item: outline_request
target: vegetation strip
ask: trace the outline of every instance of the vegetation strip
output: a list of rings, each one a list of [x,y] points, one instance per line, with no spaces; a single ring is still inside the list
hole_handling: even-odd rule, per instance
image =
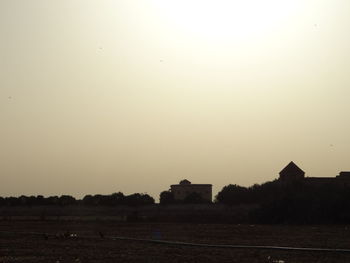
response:
[[[350,249],[323,248],[299,247],[270,246],[246,245],[235,245],[215,244],[195,243],[187,242],[171,241],[151,239],[147,239],[124,237],[117,237],[119,236],[109,237],[107,236],[102,238],[112,240],[134,241],[151,243],[168,245],[185,246],[199,247],[214,248],[220,248],[243,249],[252,249],[275,250],[295,251],[316,252],[331,252],[350,253]],[[57,237],[57,234],[52,234],[37,232],[18,232],[4,231],[0,231],[0,234],[13,234],[27,235],[46,236]],[[79,236],[75,235],[67,238],[74,239],[101,239],[96,236]]]

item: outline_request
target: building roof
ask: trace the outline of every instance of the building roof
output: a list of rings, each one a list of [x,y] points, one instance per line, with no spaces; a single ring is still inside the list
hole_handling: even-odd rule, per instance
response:
[[[186,185],[180,184],[174,184],[170,186],[173,187],[192,187],[201,186],[205,186],[209,187],[207,186],[212,186],[212,184],[184,184]]]
[[[192,183],[188,180],[186,179],[182,180],[181,180],[179,184],[184,185],[186,184],[187,185]]]
[[[338,176],[339,177],[350,177],[350,172],[348,171],[341,171]]]
[[[292,161],[285,167],[285,168],[281,170],[279,174],[281,175],[286,174],[303,174],[304,176],[305,172],[301,169]]]
[[[211,188],[212,184],[192,184],[189,180],[185,179],[183,180],[182,180],[178,183],[180,184],[174,184],[170,186],[173,187],[191,187],[204,186],[208,186],[206,187],[210,186]]]

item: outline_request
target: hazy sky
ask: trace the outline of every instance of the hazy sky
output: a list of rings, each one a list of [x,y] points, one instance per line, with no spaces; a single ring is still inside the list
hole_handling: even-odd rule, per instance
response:
[[[119,191],[126,193],[146,192],[156,198],[172,184],[186,178],[194,183],[211,183],[214,187],[214,195],[225,185],[232,183],[247,186],[277,178],[279,171],[293,159],[305,172],[307,176],[336,176],[340,170],[350,170],[350,1],[346,0],[185,0],[55,0],[0,0],[0,195],[54,195],[69,194],[79,197],[89,194],[108,194]]]

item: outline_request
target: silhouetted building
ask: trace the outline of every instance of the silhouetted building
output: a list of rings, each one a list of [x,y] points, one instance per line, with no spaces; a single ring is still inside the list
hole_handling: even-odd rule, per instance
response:
[[[342,179],[350,179],[350,172],[348,171],[343,171],[341,172],[340,172],[338,176],[337,177],[337,178]]]
[[[202,198],[203,199],[207,201],[212,201],[212,185],[210,184],[191,184],[191,182],[185,179],[179,182],[181,183],[177,184],[171,185],[171,189],[170,189],[174,196],[175,201],[176,200],[183,200],[188,196],[193,193],[195,193],[199,194]]]
[[[278,174],[280,175],[279,179],[282,180],[289,180],[287,181],[295,180],[299,180],[304,178],[305,176],[305,172],[301,169],[292,161],[283,169],[282,169],[280,173]]]
[[[294,162],[290,162],[279,174],[279,180],[286,183],[290,182],[301,181],[307,184],[314,185],[314,186],[329,185],[333,184],[340,186],[350,186],[350,172],[348,171],[344,171],[340,172],[338,176],[334,177],[305,177],[305,172],[297,166]]]

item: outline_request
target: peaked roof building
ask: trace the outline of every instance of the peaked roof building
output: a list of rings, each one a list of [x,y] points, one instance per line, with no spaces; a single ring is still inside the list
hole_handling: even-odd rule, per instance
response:
[[[282,180],[301,179],[305,177],[305,172],[301,169],[292,161],[286,166],[286,167],[281,170],[279,174],[280,176],[279,178]]]
[[[317,186],[326,185],[334,185],[350,187],[350,172],[348,171],[344,171],[340,172],[338,176],[334,177],[305,177],[305,172],[297,166],[294,162],[290,162],[285,168],[283,168],[279,174],[279,180],[285,183],[294,182],[298,181],[301,182],[301,181],[305,183],[305,184]]]

